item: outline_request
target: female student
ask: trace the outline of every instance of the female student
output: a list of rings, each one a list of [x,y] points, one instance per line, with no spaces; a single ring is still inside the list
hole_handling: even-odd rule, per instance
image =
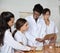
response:
[[[12,36],[11,29],[12,24],[13,26],[14,20],[14,15],[10,12],[2,12],[0,18],[1,22],[0,20],[0,45],[2,46],[1,49],[1,53],[14,53],[14,49],[19,50],[31,50],[31,48],[27,46],[24,46],[20,44],[16,41],[14,39]]]
[[[44,29],[43,33],[44,31],[46,36],[47,35],[49,34],[50,36],[49,39],[48,37],[46,41],[45,39],[44,46],[49,45],[47,50],[47,47],[46,50],[44,53],[50,53],[50,52],[53,53],[54,52],[52,48],[55,48],[54,47],[56,40],[57,36],[56,35],[58,31],[56,25],[55,27],[55,23],[50,19],[49,18],[51,14],[51,13],[50,9],[46,8],[44,9],[42,15],[43,13],[43,19],[40,20],[43,22]],[[52,49],[52,52],[49,50],[49,48]],[[52,35],[50,35],[50,34],[51,34]],[[54,35],[54,36],[53,37],[53,35]],[[56,49],[54,49],[54,50],[55,50]]]
[[[14,37],[16,41],[25,46],[29,45],[27,43],[27,39],[25,35],[25,31],[28,30],[28,23],[25,19],[21,18],[19,18],[16,22],[15,26],[16,28],[16,29],[13,34]],[[33,48],[33,47],[32,46],[32,48]]]
[[[25,34],[25,32],[28,28],[28,24],[26,20],[22,18],[19,18],[16,22],[15,26],[16,28],[16,29],[13,34],[14,37],[16,41],[17,41],[21,44],[23,45],[27,45],[27,40]]]
[[[44,9],[42,15],[43,13],[43,20],[42,18],[43,24],[45,27],[44,26],[45,30],[45,33],[48,34],[57,34],[58,31],[56,25],[55,27],[55,23],[50,19],[49,18],[51,14],[51,13],[50,9],[46,8]],[[57,38],[55,35],[55,40]]]

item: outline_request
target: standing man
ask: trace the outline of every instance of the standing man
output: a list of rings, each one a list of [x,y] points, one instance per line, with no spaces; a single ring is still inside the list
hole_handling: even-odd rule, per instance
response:
[[[40,21],[42,12],[43,11],[43,7],[39,4],[36,4],[33,9],[33,15],[26,17],[27,22],[28,20],[29,28],[27,32],[26,31],[26,36],[28,40],[28,45],[31,46],[40,47],[38,46],[43,46],[43,42],[42,37],[43,39],[43,35],[44,33],[40,30],[44,30],[42,28],[42,22]]]

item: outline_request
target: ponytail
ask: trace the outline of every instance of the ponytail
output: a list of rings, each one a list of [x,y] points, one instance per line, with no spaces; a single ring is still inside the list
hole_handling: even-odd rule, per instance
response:
[[[3,40],[5,31],[3,27],[3,20],[0,14],[0,45],[3,45]]]
[[[15,30],[12,35],[14,38],[14,36],[17,31],[18,30]]]

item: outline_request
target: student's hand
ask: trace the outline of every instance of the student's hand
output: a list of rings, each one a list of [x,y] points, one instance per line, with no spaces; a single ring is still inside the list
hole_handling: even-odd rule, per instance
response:
[[[32,46],[26,45],[32,49],[30,50],[36,50],[36,47],[34,46]]]
[[[44,40],[40,38],[36,38],[36,41],[41,42],[45,41]]]
[[[18,42],[23,45],[25,45],[21,42]]]
[[[36,50],[36,47],[31,47],[31,50]]]

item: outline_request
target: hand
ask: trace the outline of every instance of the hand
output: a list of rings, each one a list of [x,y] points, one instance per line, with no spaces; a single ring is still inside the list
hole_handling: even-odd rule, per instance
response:
[[[36,38],[36,41],[41,42],[45,41],[44,40],[40,38]]]
[[[31,50],[36,50],[36,47],[31,47]]]

